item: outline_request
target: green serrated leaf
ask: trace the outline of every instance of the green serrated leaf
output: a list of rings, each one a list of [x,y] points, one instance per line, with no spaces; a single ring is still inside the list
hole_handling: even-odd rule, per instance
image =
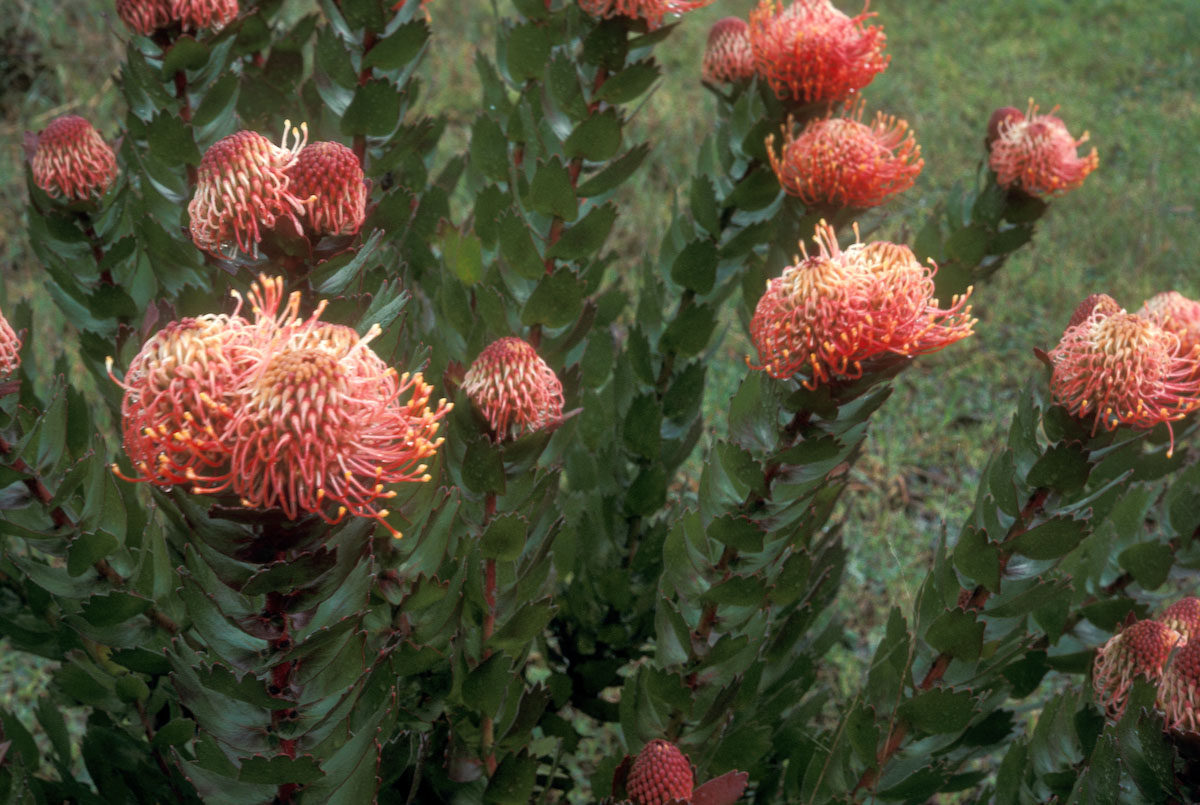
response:
[[[613,157],[620,149],[622,142],[622,122],[616,109],[611,108],[592,115],[578,124],[565,141],[564,150],[569,157],[577,157],[595,162],[605,161]]]
[[[399,90],[386,80],[376,78],[369,80],[355,91],[353,97],[342,116],[339,126],[342,133],[346,135],[363,135],[381,137],[391,134],[399,121],[401,104]]]
[[[508,143],[500,124],[490,117],[480,115],[472,126],[470,146],[470,156],[472,165],[487,177],[495,181],[509,181],[509,167]]]
[[[1166,582],[1174,562],[1174,552],[1169,545],[1159,542],[1143,542],[1126,548],[1118,555],[1119,564],[1130,573],[1141,587],[1148,591],[1156,589]]]
[[[970,692],[934,689],[922,692],[902,703],[897,714],[912,726],[922,732],[933,735],[959,732],[965,729],[975,711],[975,705]]]
[[[671,272],[671,280],[700,295],[708,294],[712,289],[715,282],[718,259],[718,249],[712,241],[706,239],[693,241],[683,248],[672,263]]]
[[[588,198],[602,195],[614,189],[627,179],[636,171],[650,151],[650,145],[643,143],[631,149],[622,156],[611,163],[605,168],[579,185],[577,193],[580,198]]]
[[[525,544],[528,522],[521,516],[514,513],[496,517],[488,525],[481,539],[481,552],[484,557],[504,561],[511,561],[520,557]]]
[[[541,324],[551,328],[562,327],[577,320],[581,312],[586,286],[567,266],[561,266],[553,274],[544,275],[529,297],[521,311],[521,323],[527,326]]]
[[[387,37],[377,42],[366,55],[363,62],[365,67],[373,67],[385,70],[392,70],[405,67],[419,55],[429,38],[430,30],[428,23],[423,19],[416,19],[402,25]]]
[[[539,163],[530,188],[528,204],[534,210],[548,216],[557,217],[569,222],[575,220],[578,214],[578,203],[568,170],[556,155],[547,161]]]
[[[559,240],[547,249],[547,257],[570,260],[580,260],[598,253],[609,236],[617,216],[616,204],[609,203],[602,206],[593,208],[589,213],[576,223],[564,229]]]
[[[684,356],[695,356],[705,349],[716,325],[715,310],[709,304],[695,304],[685,307],[670,323],[662,335],[662,348]]]
[[[625,419],[623,430],[623,436],[626,447],[633,453],[652,460],[657,458],[661,443],[662,410],[654,394],[643,394],[633,400]]]
[[[315,759],[310,756],[291,758],[281,755],[277,755],[269,758],[260,756],[242,758],[241,768],[238,778],[239,782],[276,785],[291,783],[305,784],[320,780],[324,775]]]
[[[1055,559],[1065,555],[1075,548],[1087,535],[1090,530],[1088,521],[1062,516],[1056,516],[1030,529],[1008,543],[1013,551],[1033,559]]]
[[[965,612],[961,609],[953,609],[943,613],[931,624],[925,635],[926,642],[936,650],[967,662],[973,662],[979,658],[981,652],[985,625],[978,620],[975,612]]]
[[[626,103],[636,99],[649,89],[661,74],[661,67],[653,60],[645,60],[633,64],[609,77],[602,86],[598,94],[599,98],[614,104]]]
[[[170,165],[187,164],[198,164],[201,156],[193,138],[191,128],[175,115],[164,111],[157,114],[149,123],[146,134],[151,152],[157,158]]]
[[[509,34],[506,50],[508,71],[513,80],[519,82],[540,77],[545,69],[550,57],[550,39],[545,27],[534,22],[529,22],[514,27]]]

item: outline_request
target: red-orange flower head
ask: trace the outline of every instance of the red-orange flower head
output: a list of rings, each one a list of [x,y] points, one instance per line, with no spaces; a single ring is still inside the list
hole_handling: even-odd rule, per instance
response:
[[[1179,633],[1160,622],[1152,620],[1141,620],[1128,626],[1098,649],[1093,666],[1093,687],[1097,701],[1114,721],[1121,717],[1134,679],[1140,675],[1152,682],[1162,678],[1164,665],[1171,651],[1181,639]]]
[[[783,129],[784,139],[780,153],[775,153],[773,133],[766,138],[766,146],[772,167],[783,189],[811,206],[839,208],[848,207],[866,208],[880,205],[891,196],[910,188],[923,167],[919,146],[905,121],[878,113],[870,126],[861,122],[862,104],[847,117],[830,116],[809,122],[797,137],[793,134],[794,122],[790,116]]]
[[[136,472],[131,479],[118,473],[124,480],[149,482],[163,486],[225,483],[228,479],[228,452],[221,438],[227,426],[236,376],[244,360],[240,353],[250,335],[249,324],[236,313],[232,315],[208,315],[172,322],[149,339],[132,361],[123,381],[112,376],[112,358],[108,362],[109,374],[124,390],[122,405],[123,444]]]
[[[579,0],[579,4],[583,11],[595,17],[609,18],[617,16],[645,20],[650,31],[660,27],[665,16],[682,14],[711,4],[715,0]]]
[[[353,151],[340,143],[332,142],[318,142],[309,144],[299,151],[296,161],[287,171],[292,183],[290,190],[306,206],[304,220],[308,230],[317,235],[351,235],[358,232],[364,222],[367,190],[362,168]]]
[[[22,342],[5,317],[0,311],[0,379],[7,377],[15,373],[20,365],[20,351]]]
[[[863,361],[888,354],[908,356],[935,352],[971,334],[974,323],[966,295],[954,297],[949,308],[940,310],[934,297],[933,268],[921,266],[907,247],[886,242],[856,243],[844,252],[839,248],[834,230],[822,220],[815,233],[819,252],[810,256],[802,242],[804,256],[769,283],[750,323],[751,336],[759,354],[760,366],[747,361],[751,368],[765,370],[774,378],[788,378],[804,371],[808,376],[803,382],[810,390],[834,377],[858,378],[863,374]]]
[[[1058,345],[1049,353],[1052,369],[1050,384],[1053,398],[1077,418],[1093,418],[1093,433],[1101,426],[1112,431],[1122,424],[1144,430],[1180,419],[1200,406],[1200,374],[1195,356],[1179,354],[1179,339],[1150,320],[1124,311],[1112,312],[1112,304],[1092,304],[1090,312],[1085,319],[1065,331]],[[1168,454],[1173,451],[1173,434]]]
[[[199,30],[207,28],[218,31],[237,18],[239,11],[238,0],[172,0],[172,13],[182,24],[185,29]]]
[[[1192,300],[1175,291],[1170,291],[1157,294],[1145,302],[1140,315],[1156,323],[1162,328],[1178,337],[1180,353],[1185,355],[1193,353],[1200,345],[1200,302]]]
[[[308,511],[336,523],[347,513],[378,520],[396,537],[400,534],[387,522],[388,509],[379,507],[397,494],[387,484],[430,481],[425,462],[444,441],[435,437],[441,420],[451,407],[442,399],[432,411],[427,405],[432,389],[419,374],[400,375],[381,360],[368,345],[382,331],[375,325],[362,338],[351,328],[319,321],[326,303],[322,301],[308,318],[299,317],[300,294],[294,292],[281,308],[283,280],[263,277],[253,286],[248,300],[255,315],[254,336],[244,350],[245,359],[235,380],[229,424],[222,437],[232,453],[230,482],[195,491],[220,492],[227,488],[241,497],[244,506],[264,508],[277,507],[293,519]]]
[[[56,118],[38,135],[36,148],[31,163],[32,174],[35,184],[51,196],[69,201],[82,200],[102,196],[115,181],[118,171],[115,153],[90,123],[82,117],[68,115]]]
[[[749,27],[745,21],[736,17],[727,17],[715,22],[709,33],[702,68],[702,80],[709,83],[733,83],[752,77],[755,73],[754,58],[750,43]]]
[[[997,123],[997,135],[990,145],[990,167],[996,172],[999,185],[1005,188],[1017,188],[1029,195],[1041,197],[1065,192],[1080,186],[1084,180],[1098,165],[1098,156],[1094,147],[1087,156],[1079,157],[1077,148],[1089,139],[1087,133],[1077,140],[1071,136],[1062,120],[1053,115],[1056,107],[1047,115],[1036,115],[1037,107],[1031,99],[1027,115],[1010,115]]]
[[[172,9],[172,0],[116,0],[116,12],[121,19],[133,32],[145,36],[151,36],[155,30],[167,27],[175,18]]]
[[[277,217],[290,217],[298,222],[295,215],[304,213],[305,207],[292,191],[288,171],[307,138],[307,126],[290,130],[296,139],[292,146],[287,147],[289,123],[285,123],[284,145],[278,147],[256,132],[240,131],[216,142],[204,153],[198,169],[195,194],[188,207],[192,239],[199,248],[216,256],[232,257],[239,251],[256,257],[263,230],[274,228]]]
[[[477,356],[464,377],[463,389],[486,418],[498,441],[557,425],[562,419],[564,402],[562,385],[553,371],[528,343],[517,337],[504,337],[492,343]]]
[[[626,780],[626,792],[635,805],[662,805],[672,800],[688,801],[693,793],[693,775],[689,759],[674,745],[662,739],[655,739],[646,744],[634,760]]]
[[[1189,732],[1200,732],[1200,641],[1190,641],[1179,648],[1163,675],[1159,685],[1157,705],[1165,714],[1165,729]]]
[[[1158,620],[1182,635],[1183,640],[1190,641],[1195,637],[1200,637],[1200,599],[1193,596],[1188,596],[1173,603],[1165,610]]]
[[[875,14],[864,12],[852,18],[835,8],[829,0],[796,0],[785,10],[782,0],[762,0],[749,17],[750,38],[758,74],[763,77],[781,99],[791,99],[799,103],[836,102],[867,86],[877,74],[886,69],[890,58],[883,54],[886,38],[881,26],[868,26],[864,22]]]

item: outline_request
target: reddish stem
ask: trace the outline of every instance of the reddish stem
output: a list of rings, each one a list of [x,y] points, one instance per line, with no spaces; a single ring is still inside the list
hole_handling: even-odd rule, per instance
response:
[[[361,168],[366,169],[366,136],[360,133],[353,138],[353,150],[360,163]],[[363,54],[364,58],[376,44],[378,39],[374,32],[368,31],[364,34],[363,43]],[[366,85],[373,75],[373,68],[365,65],[359,73],[358,82],[359,87]]]
[[[484,644],[491,637],[494,631],[496,608],[496,560],[488,557],[485,561],[484,586],[484,595],[487,607],[483,628],[483,640]],[[484,761],[489,777],[496,772],[497,762],[493,751],[494,741],[494,722],[491,716],[484,714],[481,725],[481,747]],[[483,522],[484,528],[496,513],[496,495],[489,492],[485,499],[485,509]],[[484,648],[484,659],[491,656],[491,650]]]

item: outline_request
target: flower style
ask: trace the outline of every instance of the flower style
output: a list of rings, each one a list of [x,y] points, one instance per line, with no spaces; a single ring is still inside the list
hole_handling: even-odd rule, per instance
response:
[[[1015,188],[1035,197],[1050,196],[1077,188],[1098,165],[1098,156],[1095,148],[1085,157],[1078,157],[1078,147],[1089,139],[1087,133],[1077,140],[1071,136],[1062,120],[1054,116],[1057,106],[1048,115],[1037,115],[1037,106],[1031,101],[1026,115],[1007,110],[1005,116],[996,122],[996,135],[990,146],[990,168],[997,173],[998,184],[1005,189]]]
[[[751,368],[762,369],[775,378],[788,378],[805,371],[809,377],[801,382],[811,390],[835,377],[857,378],[863,374],[863,362],[884,355],[912,356],[934,352],[970,335],[974,324],[966,294],[954,297],[948,309],[937,308],[932,277],[935,269],[921,266],[907,247],[886,242],[858,243],[843,251],[839,248],[834,230],[822,220],[815,232],[818,253],[810,256],[802,243],[803,257],[770,282],[756,309],[749,328],[759,355],[760,366],[746,360]]]
[[[257,132],[239,131],[216,142],[203,155],[198,169],[195,195],[189,204],[190,230],[194,243],[203,250],[215,256],[233,257],[238,251],[256,256],[263,229],[273,228],[278,217],[292,218],[300,227],[295,215],[304,213],[304,206],[291,190],[287,171],[293,164],[307,137],[307,127],[302,125],[299,131],[292,129],[296,143],[287,148],[289,122],[285,122],[284,144],[278,147]]]
[[[750,39],[758,74],[763,77],[781,99],[791,99],[799,103],[832,103],[846,98],[869,84],[877,74],[887,68],[890,57],[883,55],[886,38],[881,26],[867,26],[864,21],[875,14],[864,12],[852,18],[835,8],[829,0],[796,0],[785,9],[781,0],[762,0],[749,17]]]
[[[291,181],[290,191],[303,202],[305,209],[304,223],[311,232],[318,235],[351,235],[358,232],[364,222],[367,190],[362,168],[353,151],[340,143],[332,142],[310,143],[298,152],[296,162],[286,171]]]
[[[1162,676],[1158,692],[1157,707],[1165,713],[1165,729],[1189,732],[1200,732],[1200,641],[1191,641],[1181,647]]]
[[[1170,605],[1158,619],[1170,628],[1180,633],[1183,640],[1190,641],[1194,637],[1200,636],[1200,599],[1192,596],[1188,596],[1177,601]]]
[[[793,118],[783,127],[784,141],[779,154],[774,149],[774,135],[767,136],[766,145],[772,167],[784,190],[812,206],[867,208],[880,205],[890,197],[911,187],[924,165],[919,146],[905,121],[878,113],[870,126],[861,122],[862,104],[847,117],[830,116],[809,122],[798,136],[793,136]]]
[[[172,0],[116,0],[116,12],[121,19],[132,31],[143,36],[151,36],[155,30],[167,27],[175,18],[172,9]]]
[[[281,309],[283,279],[262,277],[252,288],[248,299],[255,316],[253,339],[246,344],[230,405],[229,424],[222,436],[230,452],[231,477],[228,482],[194,490],[201,492],[233,491],[246,507],[279,508],[291,519],[307,511],[335,524],[347,514],[376,519],[395,536],[400,535],[386,520],[390,512],[378,504],[397,496],[384,485],[402,482],[429,482],[425,460],[433,455],[444,440],[435,437],[442,418],[452,407],[442,399],[433,411],[428,406],[432,389],[419,374],[399,374],[385,364],[368,346],[382,331],[375,325],[362,338],[351,328],[319,321],[326,303],[322,301],[308,318],[299,317],[300,294],[293,292]]]
[[[661,26],[664,16],[685,13],[711,4],[715,0],[579,0],[579,4],[583,11],[593,16],[607,18],[618,16],[645,20],[649,29],[654,30]]]
[[[15,373],[20,365],[20,351],[22,344],[21,340],[0,311],[0,379],[7,377]]]
[[[498,441],[555,426],[561,421],[564,403],[562,385],[553,371],[528,343],[517,337],[504,337],[487,346],[472,363],[464,378],[463,389],[485,416]]]
[[[237,18],[239,11],[238,0],[172,0],[172,15],[182,23],[183,28],[197,30],[207,28],[218,31]]]
[[[1195,355],[1179,355],[1179,338],[1148,319],[1124,311],[1112,312],[1113,304],[1097,304],[1090,298],[1080,307],[1089,311],[1082,321],[1066,329],[1058,345],[1049,353],[1052,370],[1050,384],[1053,398],[1077,418],[1093,418],[1093,435],[1100,426],[1112,431],[1122,424],[1145,430],[1165,422],[1171,434],[1168,456],[1173,452],[1173,433],[1169,422],[1180,419],[1200,406],[1200,373]]]
[[[112,359],[107,360],[110,377],[124,389],[122,404],[123,441],[136,473],[132,478],[116,473],[125,480],[150,482],[160,486],[227,483],[228,477],[227,449],[221,437],[228,424],[234,380],[243,361],[238,347],[250,338],[249,323],[236,313],[232,315],[208,315],[171,322],[147,341],[132,361],[123,381],[112,375]]]
[[[1181,639],[1179,633],[1159,621],[1141,620],[1128,626],[1098,649],[1093,666],[1093,688],[1098,702],[1113,720],[1118,720],[1123,713],[1129,693],[1135,678],[1140,675],[1151,681],[1156,681],[1163,676],[1163,667],[1171,651]]]
[[[715,23],[709,33],[702,68],[702,80],[709,83],[732,83],[752,77],[755,73],[755,63],[749,35],[749,27],[745,21],[736,17],[726,17]]]
[[[1193,354],[1200,345],[1200,302],[1192,300],[1175,291],[1170,291],[1157,294],[1146,301],[1139,315],[1152,321],[1163,329],[1176,335],[1179,340],[1179,352],[1184,355]]]
[[[34,183],[52,197],[70,201],[102,196],[111,186],[117,177],[118,169],[114,152],[90,123],[82,117],[70,115],[56,118],[38,135],[36,148],[31,164]]]

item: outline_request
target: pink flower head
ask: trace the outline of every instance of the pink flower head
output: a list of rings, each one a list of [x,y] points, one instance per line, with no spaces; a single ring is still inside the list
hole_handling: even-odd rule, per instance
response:
[[[347,514],[375,519],[398,537],[398,533],[386,520],[389,512],[378,505],[396,496],[389,483],[430,481],[423,461],[433,455],[444,440],[435,438],[440,420],[451,408],[443,399],[433,411],[427,406],[432,389],[420,375],[398,374],[376,355],[368,344],[382,332],[376,325],[360,338],[354,329],[319,321],[326,303],[322,301],[308,318],[299,317],[300,294],[293,293],[281,310],[282,279],[261,277],[248,296],[255,316],[254,337],[246,346],[234,385],[229,424],[221,437],[230,451],[231,477],[228,483],[197,491],[218,492],[228,488],[242,498],[243,505],[262,508],[278,507],[291,519],[309,511],[332,523]]]
[[[1077,148],[1089,139],[1087,133],[1077,140],[1071,136],[1062,120],[1053,115],[1056,107],[1047,115],[1036,114],[1038,108],[1031,99],[1027,115],[1009,114],[996,124],[996,136],[990,145],[990,168],[996,172],[999,185],[1005,188],[1016,188],[1032,196],[1049,196],[1077,188],[1098,165],[1098,155],[1094,148],[1087,156],[1079,158]]]
[[[870,126],[861,122],[862,104],[847,117],[830,116],[809,122],[797,137],[793,135],[793,118],[784,127],[784,142],[778,155],[774,148],[774,135],[767,136],[766,145],[773,170],[786,192],[798,197],[810,206],[867,208],[880,205],[891,196],[910,188],[923,167],[920,149],[905,121],[878,113]]]
[[[172,0],[116,0],[116,12],[121,19],[132,31],[143,36],[150,36],[158,29],[167,27],[175,18],[172,9]]]
[[[634,760],[629,770],[625,785],[627,793],[634,805],[664,805],[669,802],[689,802],[693,792],[693,773],[689,758],[675,745],[665,740],[655,739],[646,744]]]
[[[1144,620],[1135,622],[1107,641],[1097,652],[1093,667],[1093,687],[1097,701],[1113,720],[1118,720],[1123,713],[1130,690],[1136,677],[1141,676],[1154,682],[1162,677],[1164,665],[1171,651],[1181,639],[1179,633],[1158,621]]]
[[[37,146],[31,162],[34,183],[52,197],[70,201],[102,196],[115,181],[118,171],[115,154],[112,149],[86,119],[72,115],[55,118],[37,137]]]
[[[237,18],[239,11],[238,0],[172,0],[172,13],[182,24],[185,29],[199,30],[207,28],[218,31]]]
[[[702,80],[709,83],[733,83],[752,77],[755,73],[755,64],[749,36],[749,27],[745,21],[736,17],[726,17],[715,23],[709,33],[702,68]]]
[[[715,0],[579,0],[579,4],[583,11],[595,17],[609,18],[617,16],[645,20],[650,30],[657,29],[662,23],[664,17],[668,15],[682,14],[711,4]]]
[[[562,385],[553,371],[528,343],[517,337],[506,337],[497,340],[484,349],[472,363],[464,378],[463,389],[488,420],[497,440],[501,440],[511,435],[515,437],[556,425],[561,421],[564,403]]]
[[[288,123],[285,123],[284,146],[277,146],[256,132],[240,131],[216,142],[203,155],[198,170],[195,194],[188,208],[191,221],[190,229],[194,244],[214,256],[232,257],[239,251],[256,257],[263,230],[275,227],[277,216],[295,219],[297,213],[304,213],[305,207],[291,190],[288,170],[293,164],[307,137],[307,126],[292,130],[296,143],[286,148]]]
[[[305,206],[304,222],[310,231],[318,235],[351,235],[358,232],[364,222],[367,190],[362,168],[353,151],[340,143],[332,142],[310,143],[299,151],[296,162],[286,171],[291,180],[291,191]]]
[[[1193,596],[1189,596],[1172,603],[1157,620],[1181,634],[1183,640],[1189,641],[1196,637],[1200,637],[1200,599]]]
[[[0,378],[5,378],[15,373],[20,365],[20,351],[22,342],[5,317],[0,311]]]
[[[912,356],[934,352],[970,335],[975,322],[966,301],[970,293],[954,297],[949,309],[939,309],[934,298],[933,269],[920,265],[908,247],[885,242],[856,243],[842,252],[833,229],[822,221],[815,230],[819,253],[810,256],[802,243],[803,257],[770,282],[756,309],[749,328],[761,363],[750,368],[766,370],[772,377],[787,378],[806,371],[804,385],[810,389],[835,377],[860,378],[865,360],[884,355]]]
[[[1157,705],[1164,713],[1166,729],[1193,733],[1200,732],[1200,641],[1189,641],[1180,648],[1163,674],[1159,686]]]
[[[1090,305],[1086,318],[1065,331],[1059,344],[1048,354],[1053,368],[1050,383],[1053,398],[1077,418],[1093,418],[1093,433],[1101,426],[1110,431],[1124,424],[1139,429],[1148,429],[1160,424],[1180,419],[1200,406],[1200,374],[1195,356],[1179,354],[1179,338],[1146,318],[1120,310],[1112,313],[1113,304],[1095,304],[1090,296],[1081,307]]]
[[[244,361],[240,349],[251,336],[248,323],[236,313],[232,315],[208,315],[172,322],[149,339],[132,361],[122,381],[112,376],[112,360],[107,361],[110,375],[124,390],[122,405],[123,443],[136,473],[125,480],[150,482],[160,486],[221,484],[228,482],[228,451],[221,437],[228,424],[235,379]]]
[[[1200,302],[1192,300],[1175,291],[1170,291],[1157,294],[1146,301],[1139,315],[1156,323],[1163,329],[1176,335],[1179,340],[1179,352],[1185,355],[1194,353],[1200,345]]]
[[[844,99],[868,85],[876,75],[886,69],[890,57],[883,55],[886,38],[881,26],[867,26],[864,22],[875,14],[864,12],[852,18],[835,8],[829,0],[796,0],[785,9],[781,0],[762,0],[750,14],[750,38],[758,74],[764,78],[781,99],[791,99],[799,103],[834,102]]]

